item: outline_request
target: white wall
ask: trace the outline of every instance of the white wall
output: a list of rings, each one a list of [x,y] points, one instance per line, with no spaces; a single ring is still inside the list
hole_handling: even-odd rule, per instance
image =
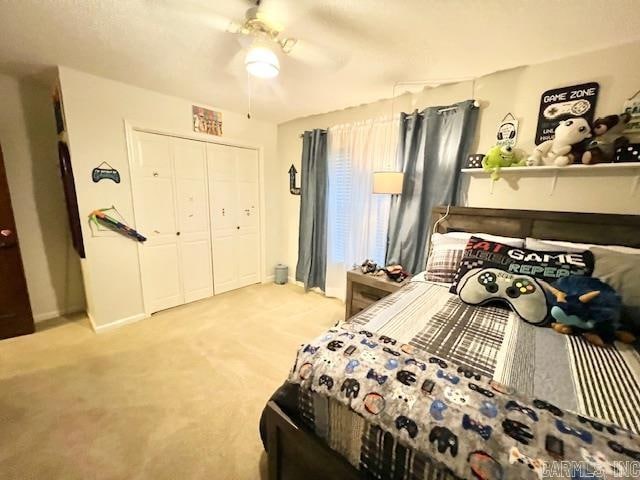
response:
[[[70,151],[74,170],[87,259],[82,263],[90,317],[98,328],[143,317],[144,311],[136,242],[121,236],[93,237],[86,218],[93,209],[115,206],[130,223],[134,224],[124,120],[131,121],[135,126],[192,135],[192,102],[87,74],[60,66],[59,74],[69,135]],[[282,175],[276,158],[277,127],[273,124],[247,119],[245,115],[223,111],[224,137],[264,148],[266,211],[266,264],[268,274],[280,259],[281,246],[279,236],[281,196],[278,191],[277,175]],[[119,171],[122,179],[120,185],[106,180],[94,184],[90,177],[92,169],[105,160]]]
[[[486,76],[475,81],[429,88],[418,93],[401,95],[393,101],[384,100],[339,111],[297,119],[278,126],[278,153],[281,171],[286,172],[292,162],[300,171],[301,140],[298,135],[306,129],[325,128],[335,125],[380,116],[390,115],[392,110],[396,112],[449,104],[470,98],[480,99],[481,105],[477,134],[472,151],[485,152],[494,143],[497,125],[507,112],[512,112],[520,121],[519,147],[529,152],[533,149],[540,96],[547,89],[592,81],[600,82],[600,91],[596,115],[604,115],[621,112],[623,101],[640,89],[640,42],[550,62],[519,68]],[[640,187],[632,197],[633,186],[639,171],[625,171],[605,174],[601,171],[580,176],[568,171],[560,173],[555,190],[551,195],[552,180],[549,175],[536,174],[508,182],[503,180],[496,183],[491,192],[491,182],[487,175],[465,175],[461,191],[466,206],[640,214]],[[286,252],[285,259],[293,273],[297,260],[299,198],[289,194],[286,187],[287,179],[282,176],[280,189],[284,198],[283,203],[284,232],[286,236]],[[411,72],[407,72],[407,80],[411,80]]]
[[[47,88],[31,80],[19,80],[0,74],[0,143],[2,147],[9,186],[33,315],[37,321],[84,309],[84,295],[78,259],[70,244],[68,223],[58,165],[56,132],[52,104]]]

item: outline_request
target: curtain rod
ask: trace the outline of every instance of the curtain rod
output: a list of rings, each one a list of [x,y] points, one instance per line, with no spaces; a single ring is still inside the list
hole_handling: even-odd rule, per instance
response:
[[[450,106],[452,107],[448,107],[437,110],[437,113],[442,113],[448,111],[455,110],[459,107],[457,106]],[[477,108],[479,108],[480,104],[477,100],[474,100],[473,106]],[[417,112],[417,108],[413,113],[420,115],[425,115],[421,112]]]
[[[329,127],[325,128],[327,129],[318,129],[323,133],[327,133],[327,131]],[[303,138],[304,137],[304,133],[300,134],[299,133],[299,138]]]
[[[444,108],[438,110],[437,113],[442,113],[448,111],[455,110],[459,107],[455,106],[453,106]],[[480,105],[479,101],[474,99],[473,106],[479,109]],[[423,115],[423,113],[422,112],[418,112],[416,108],[416,110],[417,111],[413,112],[419,115]],[[303,138],[305,134],[301,134],[300,133],[299,138]],[[325,134],[328,129],[328,128],[326,129],[321,129]]]

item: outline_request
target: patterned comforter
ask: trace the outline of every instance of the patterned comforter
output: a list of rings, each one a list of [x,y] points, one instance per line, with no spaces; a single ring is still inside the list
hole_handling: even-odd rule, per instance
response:
[[[638,439],[618,428],[609,430],[600,423],[589,421],[588,416],[636,432],[640,431],[640,357],[633,347],[619,344],[606,348],[594,347],[579,338],[559,335],[550,329],[529,326],[508,311],[497,307],[470,307],[448,292],[447,287],[417,279],[395,294],[384,299],[316,341],[302,347],[289,381],[301,384],[298,393],[299,412],[307,425],[370,478],[473,478],[536,478],[552,457],[544,442],[553,431],[550,449],[563,449],[552,458],[576,460],[597,472],[614,475],[628,470],[616,461],[640,460]],[[526,427],[536,440],[523,443],[507,434],[503,422],[509,420],[510,430]],[[551,405],[580,414],[580,418],[566,412],[563,420],[539,405]],[[498,413],[493,417],[479,413],[484,401],[494,402]],[[456,438],[456,456],[451,455],[450,434]],[[505,409],[510,400],[523,409]],[[544,399],[545,403],[532,404],[529,398]],[[357,378],[359,400],[353,396]],[[578,432],[589,434],[590,444]],[[409,373],[402,374],[403,381],[396,377],[401,370]],[[512,396],[511,388],[522,396]],[[524,464],[531,467],[513,470]]]

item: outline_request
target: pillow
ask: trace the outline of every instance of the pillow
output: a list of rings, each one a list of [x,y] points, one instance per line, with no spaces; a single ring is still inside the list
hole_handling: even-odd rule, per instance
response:
[[[467,243],[472,236],[481,236],[499,242],[516,247],[524,247],[524,239],[520,238],[494,236],[486,234],[474,234],[463,232],[451,232],[446,234],[434,233],[431,237],[431,249],[424,274],[424,279],[428,281],[451,284],[453,281],[464,252]]]
[[[534,325],[541,325],[547,322],[549,307],[543,286],[534,278],[526,275],[509,273],[497,268],[485,268],[479,267],[468,270],[461,278],[459,284],[459,296],[462,301],[471,305],[480,305],[494,301],[498,301],[507,305],[523,320]]]
[[[471,237],[467,245],[452,286],[449,292],[458,294],[457,283],[469,270],[477,268],[493,268],[501,270],[517,275],[528,275],[552,284],[558,278],[571,275],[580,276],[591,276],[594,266],[594,257],[590,251],[580,252],[556,251],[539,251],[513,247],[497,242],[478,237]]]
[[[635,332],[640,332],[640,255],[630,255],[605,248],[593,247],[592,251],[595,257],[595,267],[593,276],[610,285],[621,296],[623,307],[621,319],[624,325],[629,327]]]
[[[594,247],[602,248],[607,250],[630,254],[640,254],[640,249],[616,245],[606,245],[590,244],[559,241],[543,240],[527,237],[525,243],[525,248],[543,251],[548,251],[552,250],[565,249],[568,251],[579,251],[590,250]]]

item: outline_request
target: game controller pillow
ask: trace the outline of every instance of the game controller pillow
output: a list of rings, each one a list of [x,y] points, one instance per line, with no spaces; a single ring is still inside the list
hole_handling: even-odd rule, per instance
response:
[[[533,277],[522,275],[516,275],[494,268],[477,268],[467,271],[458,284],[459,297],[464,302],[471,305],[481,305],[493,301],[498,301],[508,305],[522,320],[535,325],[540,325],[546,323],[549,312],[549,306],[542,285]]]
[[[569,276],[591,276],[594,268],[594,255],[589,251],[580,252],[570,251],[539,251],[516,247],[481,237],[472,236],[468,242],[453,283],[450,289],[450,293],[459,293],[458,285],[470,270],[481,268],[490,268],[503,271],[518,277],[532,277],[550,284],[562,277]]]

